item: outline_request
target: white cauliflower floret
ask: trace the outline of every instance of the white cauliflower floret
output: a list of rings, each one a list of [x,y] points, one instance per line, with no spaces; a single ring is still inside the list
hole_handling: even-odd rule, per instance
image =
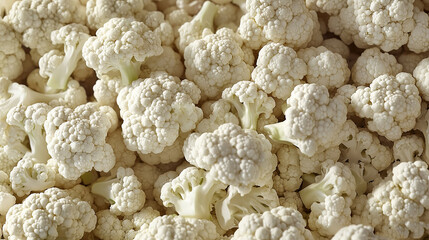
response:
[[[0,216],[5,216],[10,208],[15,205],[16,201],[16,199],[11,188],[8,174],[3,171],[0,170]]]
[[[326,13],[330,15],[338,15],[341,9],[347,7],[347,1],[345,0],[306,0],[305,2],[307,7],[310,9],[317,11],[317,12]]]
[[[304,49],[298,50],[298,57],[302,59],[306,62],[307,66],[307,70],[306,81],[309,83],[316,83],[320,85],[323,85],[329,89],[327,90],[332,90],[340,87],[345,84],[348,80],[350,76],[350,71],[348,67],[347,61],[339,54],[333,52],[322,46],[316,48],[312,47]]]
[[[154,187],[155,183],[160,175],[162,174],[161,170],[154,166],[145,163],[137,162],[132,168],[134,172],[134,174],[142,185],[142,190],[145,192],[147,201],[148,200],[150,200],[154,199],[153,192]]]
[[[313,156],[310,157],[304,154],[300,151],[298,150],[299,159],[299,163],[300,169],[302,173],[309,174],[316,173],[320,174],[321,172],[321,167],[324,162],[331,161],[335,162],[340,159],[341,152],[339,146],[334,146],[326,149],[325,150],[316,152]],[[338,140],[342,138],[337,136]]]
[[[183,152],[182,150],[184,143],[185,140],[189,134],[189,132],[185,133],[180,133],[178,137],[171,146],[166,146],[162,152],[158,153],[153,153],[143,154],[139,152],[138,154],[141,160],[146,163],[153,165],[164,164],[174,163],[178,162],[184,158]]]
[[[267,43],[259,52],[256,67],[252,72],[252,78],[259,87],[269,94],[277,98],[286,100],[290,95],[294,87],[304,82],[302,80],[307,73],[307,66],[305,62],[297,56],[296,52],[293,49],[278,43]]]
[[[161,153],[165,147],[170,146],[175,142],[179,135],[179,132],[187,132],[194,129],[197,123],[202,117],[202,110],[194,105],[198,103],[200,96],[200,91],[195,84],[187,80],[181,80],[177,77],[171,76],[164,72],[153,72],[149,78],[134,81],[132,84],[121,89],[118,96],[117,101],[120,109],[120,113],[123,120],[122,129],[125,143],[130,150],[137,151],[141,154],[156,153]]]
[[[121,220],[115,215],[108,210],[102,210],[96,213],[97,219],[97,224],[93,232],[95,236],[101,239],[106,240],[110,240],[125,239],[126,233],[132,229],[132,222],[127,219]]]
[[[72,23],[85,24],[86,20],[85,7],[81,4],[79,0],[71,0],[67,1],[61,0],[22,0],[13,5],[9,13],[6,17],[5,21],[11,24],[14,30],[22,35],[22,41],[23,45],[31,49],[35,50],[38,55],[42,55],[47,52],[55,48],[55,47],[51,41],[51,32],[67,24]]]
[[[332,240],[356,240],[360,239],[371,240],[376,240],[380,239],[374,234],[374,228],[371,226],[359,224],[357,225],[352,224],[352,225],[347,226],[343,227],[339,230],[337,232],[331,239]]]
[[[213,102],[206,101],[202,106],[203,111],[205,116],[205,118],[201,120],[196,129],[197,132],[201,133],[208,132],[212,132],[216,130],[219,126],[225,123],[230,123],[239,124],[239,120],[231,111],[231,105],[227,101],[223,99],[218,100]],[[206,106],[207,110],[204,110]]]
[[[46,53],[40,58],[38,63],[39,65],[39,73],[41,77],[45,78],[49,78],[55,70],[56,67],[60,65],[64,58],[64,54],[59,50],[57,49],[53,49]],[[47,79],[46,81],[45,85],[47,83]]]
[[[239,27],[237,31],[244,40],[245,44],[254,49],[258,49],[269,41],[284,44],[295,49],[303,47],[312,40],[314,20],[310,12],[306,7],[304,1],[300,0],[250,0],[245,2],[247,13],[242,17]]]
[[[382,53],[378,47],[372,47],[374,48],[367,49],[361,54],[355,63],[352,68],[352,78],[353,82],[357,85],[361,85],[366,86],[372,83],[373,80],[379,76],[384,74],[395,75],[402,71],[402,65],[397,62],[395,56],[391,55],[387,53]]]
[[[276,172],[274,173],[273,180],[273,187],[279,195],[287,191],[296,191],[301,186],[302,180],[301,175],[302,177],[302,172],[300,168],[300,163],[299,150],[294,146],[289,145],[285,145],[278,150],[276,154],[279,162],[277,168]]]
[[[159,55],[162,53],[161,41],[158,35],[151,31],[144,23],[128,18],[112,18],[96,31],[96,36],[90,37],[85,43],[83,47],[82,54],[88,67],[93,68],[99,77],[110,72],[121,72],[122,85],[128,85],[139,77],[141,64],[149,57]]]
[[[420,94],[425,101],[429,101],[429,58],[424,58],[426,59],[421,60],[415,68],[412,73],[416,80],[416,85],[420,93]]]
[[[120,90],[122,87],[120,78],[114,76],[106,75],[102,75],[101,78],[96,81],[93,87],[93,92],[94,97],[99,104],[102,105],[110,106],[111,107],[115,107],[116,103],[116,99]]]
[[[225,184],[230,185],[229,188],[236,188],[239,193],[243,195],[249,192],[254,185],[261,186],[272,186],[272,172],[274,171],[277,161],[276,156],[271,153],[271,143],[262,135],[253,130],[243,129],[239,126],[231,123],[225,123],[213,132],[199,133],[192,133],[186,140],[183,150],[186,160],[197,167],[208,170],[210,175]]]
[[[241,126],[245,129],[251,129],[256,130],[259,117],[260,118],[269,118],[272,113],[275,106],[275,102],[273,98],[269,97],[263,90],[259,89],[258,85],[251,81],[241,81],[234,84],[232,87],[224,89],[222,93],[222,98],[229,102],[234,107],[241,122]]]
[[[400,162],[411,162],[421,158],[425,148],[424,140],[419,136],[414,134],[413,135],[409,135],[403,136],[398,140],[394,142],[393,147],[393,155],[394,159]]]
[[[223,89],[237,82],[245,80],[249,80],[253,67],[245,62],[245,54],[241,47],[242,41],[230,28],[222,28],[214,34],[210,34],[201,39],[195,41],[188,45],[185,50],[184,55],[186,71],[185,72],[187,78],[192,81],[201,89],[203,98],[215,99],[219,98]]]
[[[306,223],[300,212],[292,208],[287,208],[280,206],[281,207],[274,208],[261,214],[256,213],[245,216],[240,222],[238,228],[231,239],[232,240],[242,240],[246,239],[261,240],[265,239],[276,240],[285,239],[308,240],[313,240],[313,237],[309,230],[305,229]]]
[[[173,48],[168,46],[162,46],[163,50],[162,54],[158,56],[153,56],[148,58],[143,66],[143,72],[148,71],[148,72],[159,71],[164,71],[171,75],[178,77],[182,77],[184,73],[184,65],[181,59],[181,55],[173,50]]]
[[[104,177],[100,178],[95,182],[91,186],[91,193],[103,197],[110,205],[110,211],[117,215],[130,215],[136,212],[141,209],[144,205],[146,198],[145,194],[143,190],[141,190],[141,184],[138,180],[131,168],[124,168],[120,167],[117,171],[115,176]]]
[[[429,17],[427,13],[428,12],[421,11],[417,8],[415,6],[414,11],[413,18],[416,23],[415,27],[411,32],[409,36],[408,44],[407,45],[408,49],[416,53],[420,53],[427,52],[429,49]]]
[[[128,168],[133,167],[135,163],[137,158],[136,153],[127,149],[122,135],[122,130],[119,128],[114,131],[108,134],[108,135],[106,139],[106,143],[111,145],[110,146],[112,147],[116,160],[115,166],[110,170],[110,173],[115,174],[118,168],[121,167]]]
[[[0,76],[8,78],[12,80],[17,78],[23,71],[23,66],[22,62],[24,61],[25,57],[25,53],[21,46],[18,36],[13,30],[5,21],[0,19]]]
[[[144,7],[144,0],[87,0],[86,7],[86,11],[88,26],[92,29],[96,30],[102,27],[106,22],[112,18],[130,18],[135,17],[138,13],[143,11]]]
[[[350,50],[348,46],[342,41],[336,38],[330,38],[323,40],[323,41],[321,45],[323,46],[332,52],[340,54],[344,59],[348,59],[350,55]]]
[[[176,39],[175,44],[180,53],[183,54],[187,46],[193,42],[202,38],[206,35],[214,32],[214,18],[217,12],[218,7],[210,1],[205,1],[204,4],[198,13],[198,14],[193,17],[191,21],[187,21],[182,24],[178,30],[179,35]]]
[[[84,173],[89,171],[94,168],[97,171],[109,172],[115,164],[115,156],[111,145],[106,143],[106,139],[107,133],[115,130],[118,124],[118,119],[116,113],[111,107],[105,106],[100,106],[96,103],[88,103],[72,109],[60,106],[50,111],[44,126],[46,131],[46,139],[48,143],[48,150],[53,159],[57,160],[59,173],[67,179],[74,180],[78,178]]]
[[[97,219],[94,211],[91,207],[89,203],[78,198],[71,197],[67,191],[56,188],[51,188],[41,193],[32,194],[28,197],[20,204],[14,205],[8,212],[6,216],[6,221],[3,227],[5,237],[9,239],[66,239],[77,240],[82,238],[85,232],[91,232],[95,227]]]
[[[138,233],[135,237],[135,239],[156,240],[160,239],[167,240],[184,240],[182,239],[191,240],[217,240],[220,236],[216,231],[216,227],[214,223],[210,221],[205,219],[191,218],[185,218],[180,216],[174,215],[164,215],[156,218],[152,221],[148,227]]]
[[[415,84],[415,80],[410,73],[400,73],[395,76],[386,74],[378,77],[371,83],[369,87],[358,87],[357,91],[351,96],[351,105],[358,116],[364,118],[368,119],[367,126],[370,131],[374,131],[392,141],[397,140],[401,137],[402,133],[410,130],[416,125],[416,119],[420,114],[420,108],[421,100],[418,89]]]
[[[323,151],[328,148],[339,144],[336,139],[341,130],[343,125],[346,121],[347,109],[346,105],[338,98],[329,98],[329,93],[327,88],[323,85],[311,84],[301,84],[294,88],[287,102],[285,113],[286,120],[282,122],[264,126],[265,130],[269,133],[270,138],[279,141],[292,143],[299,148],[302,153],[310,157],[319,151]]]

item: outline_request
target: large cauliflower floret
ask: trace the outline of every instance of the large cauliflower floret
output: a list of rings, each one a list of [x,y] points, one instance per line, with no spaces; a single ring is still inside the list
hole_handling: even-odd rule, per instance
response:
[[[158,35],[151,31],[144,23],[128,18],[112,18],[96,31],[96,36],[90,37],[85,43],[82,50],[82,55],[88,67],[93,68],[99,77],[110,72],[121,72],[122,84],[127,85],[138,78],[142,62],[149,57],[159,55],[162,53],[161,41]]]
[[[263,90],[259,89],[258,85],[251,81],[241,81],[234,84],[232,87],[224,89],[222,93],[222,98],[228,101],[235,109],[240,119],[242,127],[246,129],[251,129],[256,130],[259,117],[260,118],[269,118],[272,113],[275,106],[275,102],[273,98],[269,97]]]
[[[374,234],[374,230],[373,227],[365,225],[359,224],[356,225],[354,224],[347,226],[340,229],[331,239],[332,240],[356,240],[360,239],[371,240],[378,240],[379,238]]]
[[[416,85],[421,95],[424,100],[429,101],[429,58],[426,58],[421,61],[418,64],[412,73],[416,80]]]
[[[88,0],[86,4],[86,12],[88,25],[90,28],[95,30],[101,28],[106,22],[112,18],[130,18],[135,17],[138,13],[143,11],[144,7],[144,0]]]
[[[341,130],[343,125],[346,121],[347,109],[346,105],[338,98],[334,98],[330,99],[328,90],[324,85],[310,84],[301,84],[294,88],[289,99],[287,100],[287,104],[285,112],[285,121],[278,123],[264,126],[270,137],[274,140],[291,143],[298,147],[303,154],[311,157],[317,152],[339,144],[336,139]]]
[[[185,48],[184,56],[186,69],[185,74],[188,79],[196,83],[201,90],[203,98],[215,99],[219,98],[223,89],[237,82],[250,79],[251,72],[254,68],[245,62],[245,54],[241,48],[242,40],[230,29],[226,28],[222,28],[214,34],[210,34],[199,40],[194,41]]]
[[[25,46],[37,51],[40,56],[49,51],[55,48],[50,38],[51,36],[51,32],[69,23],[74,23],[85,24],[86,21],[85,6],[81,5],[80,0],[22,0],[13,5],[12,8],[6,18],[6,21],[10,23],[14,30],[22,35],[22,42]]]
[[[183,150],[186,160],[197,167],[208,170],[210,175],[216,179],[230,186],[229,188],[236,188],[239,193],[243,195],[249,192],[254,185],[261,186],[272,186],[272,172],[274,171],[277,161],[276,156],[271,153],[271,143],[262,135],[253,130],[242,129],[240,126],[230,123],[225,123],[213,132],[199,133],[194,133],[189,136],[185,142]]]
[[[358,87],[357,91],[351,96],[351,105],[358,116],[364,118],[368,118],[367,126],[370,131],[374,131],[392,141],[397,140],[401,137],[402,133],[410,130],[416,125],[416,119],[420,114],[420,108],[421,100],[418,89],[415,84],[415,80],[410,73],[400,73],[395,76],[386,74],[378,77],[371,83],[369,87]]]
[[[427,52],[429,49],[429,16],[427,12],[421,11],[416,7],[415,6],[414,11],[413,18],[416,23],[416,24],[415,28],[411,31],[408,42],[407,47],[412,51],[416,53],[420,53]]]
[[[329,89],[327,90],[332,90],[340,87],[345,84],[348,80],[350,76],[350,71],[348,67],[347,61],[339,54],[333,52],[322,46],[316,48],[312,47],[304,49],[298,50],[298,57],[302,59],[306,62],[307,66],[307,70],[306,81],[309,83],[316,83],[320,85],[323,85]]]
[[[208,220],[204,219],[192,218],[187,218],[175,215],[164,215],[158,217],[153,220],[147,228],[139,232],[135,237],[135,239],[156,240],[160,239],[167,240],[215,240],[220,237],[216,230],[216,225],[212,222]]]
[[[291,208],[281,207],[274,208],[261,214],[256,213],[245,216],[240,222],[237,230],[231,239],[234,240],[267,240],[265,239],[274,240],[286,239],[307,240],[312,240],[313,237],[310,231],[305,228],[306,223],[301,214],[298,210]]]
[[[19,41],[18,36],[7,23],[0,19],[0,75],[7,78],[12,79],[16,79],[23,71],[23,67],[22,63],[25,58],[25,53],[21,46]]]
[[[141,209],[144,205],[146,198],[145,194],[143,190],[141,190],[141,184],[131,168],[125,168],[119,167],[116,173],[116,176],[112,176],[100,178],[94,183],[91,186],[91,193],[95,194],[104,198],[110,205],[110,211],[117,215],[130,215],[136,212]]]
[[[82,238],[85,232],[91,232],[95,227],[97,219],[94,211],[91,207],[89,203],[78,198],[71,197],[67,191],[56,188],[51,188],[41,193],[32,194],[28,197],[20,204],[14,205],[8,212],[6,216],[6,222],[3,227],[4,235],[10,239],[73,239],[77,240]]]
[[[267,43],[259,52],[256,67],[252,72],[252,78],[259,87],[269,94],[277,98],[286,100],[290,95],[294,87],[304,82],[302,80],[307,73],[307,66],[305,62],[297,56],[296,52],[291,48],[279,43]]]
[[[118,120],[116,113],[111,107],[105,106],[100,106],[96,103],[88,103],[72,109],[60,106],[55,108],[49,112],[47,120],[45,123],[46,137],[49,154],[57,161],[60,174],[67,179],[74,180],[78,178],[84,173],[94,169],[97,171],[109,172],[115,164],[115,156],[112,147],[106,143],[106,139],[107,133],[117,128]]]
[[[428,229],[427,222],[428,207],[429,175],[428,165],[419,159],[413,162],[403,162],[393,168],[392,173],[373,190],[368,196],[368,200],[363,212],[358,219],[364,224],[373,226],[376,234],[387,238],[396,239],[420,239]]]
[[[177,77],[171,76],[164,72],[153,72],[149,78],[136,80],[130,85],[122,88],[118,95],[117,102],[120,108],[120,113],[123,120],[122,127],[124,139],[127,148],[133,151],[137,151],[142,154],[155,153],[159,153],[163,151],[165,147],[172,145],[178,137],[180,132],[187,132],[194,129],[198,121],[202,118],[203,114],[201,109],[195,106],[198,102],[200,98],[200,91],[195,84],[187,80],[181,80]]]
[[[361,54],[352,68],[352,78],[353,82],[357,85],[361,85],[366,86],[370,84],[373,80],[379,76],[384,74],[395,75],[401,72],[403,67],[399,64],[394,56],[387,53],[382,53],[378,47],[372,47],[374,48],[367,49]]]
[[[312,39],[314,23],[310,12],[306,7],[304,1],[298,0],[251,0],[246,2],[246,6],[247,12],[241,19],[240,25],[237,31],[251,49],[258,49],[263,45],[270,41],[284,44],[293,48],[300,48],[305,46]]]

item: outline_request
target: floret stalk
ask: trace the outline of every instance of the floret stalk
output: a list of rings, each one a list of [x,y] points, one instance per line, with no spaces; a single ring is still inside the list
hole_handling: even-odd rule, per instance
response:
[[[235,100],[229,101],[234,107],[235,108],[240,119],[241,124],[244,129],[251,129],[256,130],[257,126],[257,123],[259,115],[256,108],[256,104],[252,103],[245,102],[243,103],[239,102],[237,99],[233,99]]]
[[[131,60],[133,61],[125,62],[121,61],[119,64],[118,68],[121,74],[122,81],[122,85],[125,86],[126,86],[132,83],[133,81],[138,79],[140,72],[141,63],[137,61]]]
[[[312,184],[303,189],[299,192],[301,199],[304,205],[307,209],[310,209],[312,204],[315,202],[324,202],[324,199],[332,192],[333,186],[330,184],[326,184],[324,180],[321,181],[316,183]]]
[[[113,184],[120,183],[119,179],[110,177],[108,178],[101,178],[97,181],[91,185],[91,193],[92,193],[104,198],[108,203],[112,205],[115,204],[114,197],[112,194],[112,190]]]
[[[198,13],[193,19],[192,21],[199,21],[203,27],[204,28],[208,28],[212,30],[213,32],[214,26],[214,18],[217,12],[218,8],[216,5],[209,1],[205,1],[201,9]]]
[[[62,90],[66,88],[69,79],[75,69],[76,69],[78,62],[82,57],[82,49],[85,42],[89,39],[89,35],[84,33],[80,33],[80,39],[74,45],[70,45],[66,44],[64,46],[65,55],[62,62],[57,66],[48,80],[47,85],[53,89],[60,89]]]
[[[37,125],[36,125],[33,131],[29,132],[27,132],[29,139],[33,157],[35,158],[37,162],[42,163],[47,163],[47,161],[51,158],[48,152],[47,147],[47,143],[45,139],[45,134],[43,128],[43,126]]]

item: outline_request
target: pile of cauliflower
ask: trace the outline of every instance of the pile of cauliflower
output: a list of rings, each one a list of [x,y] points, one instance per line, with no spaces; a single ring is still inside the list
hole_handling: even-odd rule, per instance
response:
[[[0,0],[0,239],[131,240],[340,240],[427,239],[429,235],[429,17],[429,0],[88,0]]]

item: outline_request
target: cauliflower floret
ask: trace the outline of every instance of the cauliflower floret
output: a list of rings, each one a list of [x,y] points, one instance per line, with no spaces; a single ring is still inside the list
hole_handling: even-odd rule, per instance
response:
[[[305,62],[297,56],[296,52],[293,49],[278,43],[267,43],[259,52],[256,67],[252,72],[252,78],[258,86],[266,92],[277,98],[285,100],[290,97],[290,95],[295,86],[303,83],[302,80],[307,73],[307,66]]]
[[[141,190],[141,184],[131,168],[125,168],[119,167],[115,175],[112,176],[99,178],[98,180],[91,185],[91,193],[103,197],[110,205],[110,211],[117,215],[130,215],[136,212],[141,209],[144,205],[145,201],[145,194],[143,190]]]
[[[83,105],[78,106],[74,110],[66,107],[57,107],[50,111],[44,125],[46,133],[46,138],[48,145],[48,151],[52,158],[56,160],[58,164],[60,174],[67,179],[74,180],[78,178],[84,173],[89,171],[94,168],[97,171],[109,172],[115,164],[115,156],[111,145],[106,142],[107,133],[116,129],[118,124],[118,119],[116,113],[111,107],[105,106],[100,106],[96,103],[88,103]]]
[[[364,225],[360,224],[356,225],[353,224],[348,226],[344,227],[337,231],[337,233],[333,236],[331,240],[355,240],[359,239],[372,240],[378,240],[378,238],[374,233],[374,228],[371,226]]]
[[[158,35],[151,31],[144,23],[128,18],[112,18],[96,31],[96,36],[90,37],[85,43],[82,50],[82,55],[88,67],[93,68],[96,72],[98,77],[113,71],[121,73],[122,85],[128,85],[139,77],[141,64],[149,57],[160,55],[163,50],[161,46],[161,41]]]
[[[178,162],[184,158],[183,152],[182,150],[185,140],[189,134],[189,132],[185,133],[180,133],[178,137],[171,146],[166,146],[162,152],[158,153],[153,153],[143,154],[139,152],[138,154],[141,160],[146,163],[153,165],[164,164],[174,163]]]
[[[135,163],[137,158],[136,153],[127,149],[122,134],[122,130],[119,128],[114,131],[108,134],[107,138],[106,139],[106,143],[111,145],[110,146],[112,147],[115,157],[116,161],[115,165],[110,171],[110,173],[115,174],[116,174],[117,169],[120,167],[128,168],[133,167]]]
[[[195,41],[188,45],[185,50],[184,55],[186,71],[185,72],[187,78],[195,83],[201,89],[203,98],[214,99],[219,98],[223,89],[237,82],[250,79],[251,72],[254,68],[245,61],[245,54],[241,47],[242,41],[230,28],[222,28],[214,34],[210,34],[201,39]]]
[[[319,151],[323,151],[330,147],[338,145],[337,140],[337,135],[341,132],[343,124],[346,122],[347,108],[345,104],[338,98],[329,98],[329,93],[327,88],[323,85],[311,84],[301,84],[294,88],[287,102],[285,113],[286,120],[282,122],[265,126],[264,128],[272,139],[279,141],[292,143],[299,148],[302,153],[310,157]]]
[[[197,132],[201,133],[208,132],[212,132],[216,130],[219,126],[225,123],[230,123],[239,124],[239,120],[231,111],[231,106],[225,99],[220,99],[214,102],[206,101],[202,106],[203,111],[205,116],[205,118],[201,120],[196,129]]]
[[[395,76],[385,74],[380,76],[373,80],[369,87],[358,87],[357,91],[351,96],[351,105],[358,116],[364,118],[368,119],[367,126],[370,131],[374,131],[392,141],[397,140],[401,137],[402,133],[410,130],[416,125],[416,119],[420,114],[420,108],[421,100],[418,89],[415,84],[415,80],[410,73],[400,73]]]
[[[106,75],[102,75],[101,78],[96,81],[93,87],[93,92],[94,97],[99,104],[117,108],[116,103],[116,99],[120,90],[122,87],[120,78],[114,76]]]
[[[345,84],[348,80],[350,76],[350,71],[348,67],[347,61],[339,54],[333,52],[322,46],[316,48],[312,47],[304,49],[299,50],[297,53],[299,58],[303,59],[307,65],[307,70],[306,81],[309,83],[316,83],[324,86],[331,90],[338,88]]]
[[[420,159],[424,151],[425,147],[424,141],[420,136],[413,134],[414,135],[409,135],[403,136],[398,140],[394,142],[393,147],[393,156],[396,161],[403,162],[411,162],[417,160],[415,159]]]
[[[161,170],[154,166],[145,163],[137,162],[132,168],[136,177],[138,178],[139,182],[141,182],[142,186],[142,190],[145,192],[147,201],[148,200],[150,200],[154,199],[153,192],[154,187],[155,183],[159,177],[162,173]]]
[[[429,17],[427,13],[428,12],[421,11],[417,8],[415,6],[414,11],[413,18],[416,23],[415,27],[411,32],[409,36],[408,44],[407,45],[408,49],[416,53],[428,52],[429,48]]]
[[[311,41],[313,33],[313,26],[314,24],[313,17],[310,12],[306,7],[304,1],[300,0],[248,0],[246,4],[247,13],[241,19],[239,27],[237,31],[239,35],[243,38],[246,45],[253,49],[259,49],[269,41],[284,44],[295,49],[303,47]]]
[[[71,0],[67,1],[61,0],[22,0],[13,5],[9,13],[5,18],[6,22],[10,23],[14,30],[22,35],[22,41],[23,45],[33,50],[35,50],[37,55],[41,56],[45,53],[55,48],[55,47],[51,41],[51,32],[67,24],[72,23],[85,24],[86,21],[85,6],[81,4],[79,0]]]
[[[301,186],[302,180],[301,175],[302,177],[302,172],[300,168],[300,164],[299,151],[295,146],[288,145],[284,145],[283,147],[278,150],[276,154],[279,162],[277,168],[276,172],[274,174],[273,179],[273,183],[274,183],[273,187],[279,195],[287,191],[295,191]]]
[[[413,76],[415,77],[416,81],[416,85],[420,93],[420,94],[425,101],[429,101],[429,58],[426,58],[421,61],[418,64],[413,71]]]
[[[164,71],[171,75],[178,77],[182,77],[184,73],[184,65],[181,59],[181,55],[173,50],[173,48],[168,46],[162,46],[163,50],[162,54],[158,56],[153,56],[148,58],[143,66],[143,72],[149,72],[158,71]]]
[[[317,11],[317,12],[326,13],[330,15],[338,15],[341,9],[347,7],[347,0],[333,0],[335,1],[329,0],[306,0],[306,6],[310,9]]]
[[[382,53],[379,48],[373,47],[374,48],[367,49],[361,54],[355,63],[352,68],[352,78],[353,82],[357,85],[361,85],[366,86],[372,83],[373,80],[379,76],[384,74],[395,75],[402,71],[402,65],[397,62],[395,57],[387,53]]]
[[[11,188],[8,174],[3,171],[0,170],[0,215],[1,217],[5,216],[10,208],[16,203],[16,199]],[[4,223],[3,220],[0,222]]]
[[[203,114],[201,109],[195,106],[198,102],[200,98],[200,91],[195,84],[187,80],[181,80],[177,77],[171,76],[164,72],[153,72],[149,78],[134,81],[132,84],[121,89],[118,96],[117,101],[123,121],[122,128],[124,140],[127,148],[140,154],[157,153],[161,153],[165,147],[173,145],[178,137],[180,132],[184,133],[194,129],[198,121],[201,120]]]
[[[332,52],[340,54],[344,59],[348,59],[350,55],[350,50],[348,46],[342,41],[336,38],[334,38],[324,39],[321,45],[323,46]]]
[[[235,188],[242,195],[248,193],[253,185],[262,186],[272,186],[272,172],[274,171],[277,161],[276,156],[271,153],[271,143],[262,135],[253,130],[243,129],[239,126],[231,123],[227,123],[220,126],[214,132],[198,133],[193,133],[186,139],[183,150],[186,160],[197,167],[208,170],[210,175],[225,184],[230,185],[229,188]]]
[[[0,19],[0,76],[8,78],[12,80],[17,78],[23,71],[23,66],[22,62],[24,61],[25,57],[25,53],[21,46],[18,36],[12,29],[4,20]]]
[[[309,230],[305,229],[306,223],[300,212],[295,209],[279,206],[281,207],[274,208],[261,214],[254,213],[246,216],[240,221],[238,228],[231,239],[232,240],[240,240],[249,239],[260,240],[265,239],[276,240],[285,239],[308,240],[313,240],[313,237]]]

